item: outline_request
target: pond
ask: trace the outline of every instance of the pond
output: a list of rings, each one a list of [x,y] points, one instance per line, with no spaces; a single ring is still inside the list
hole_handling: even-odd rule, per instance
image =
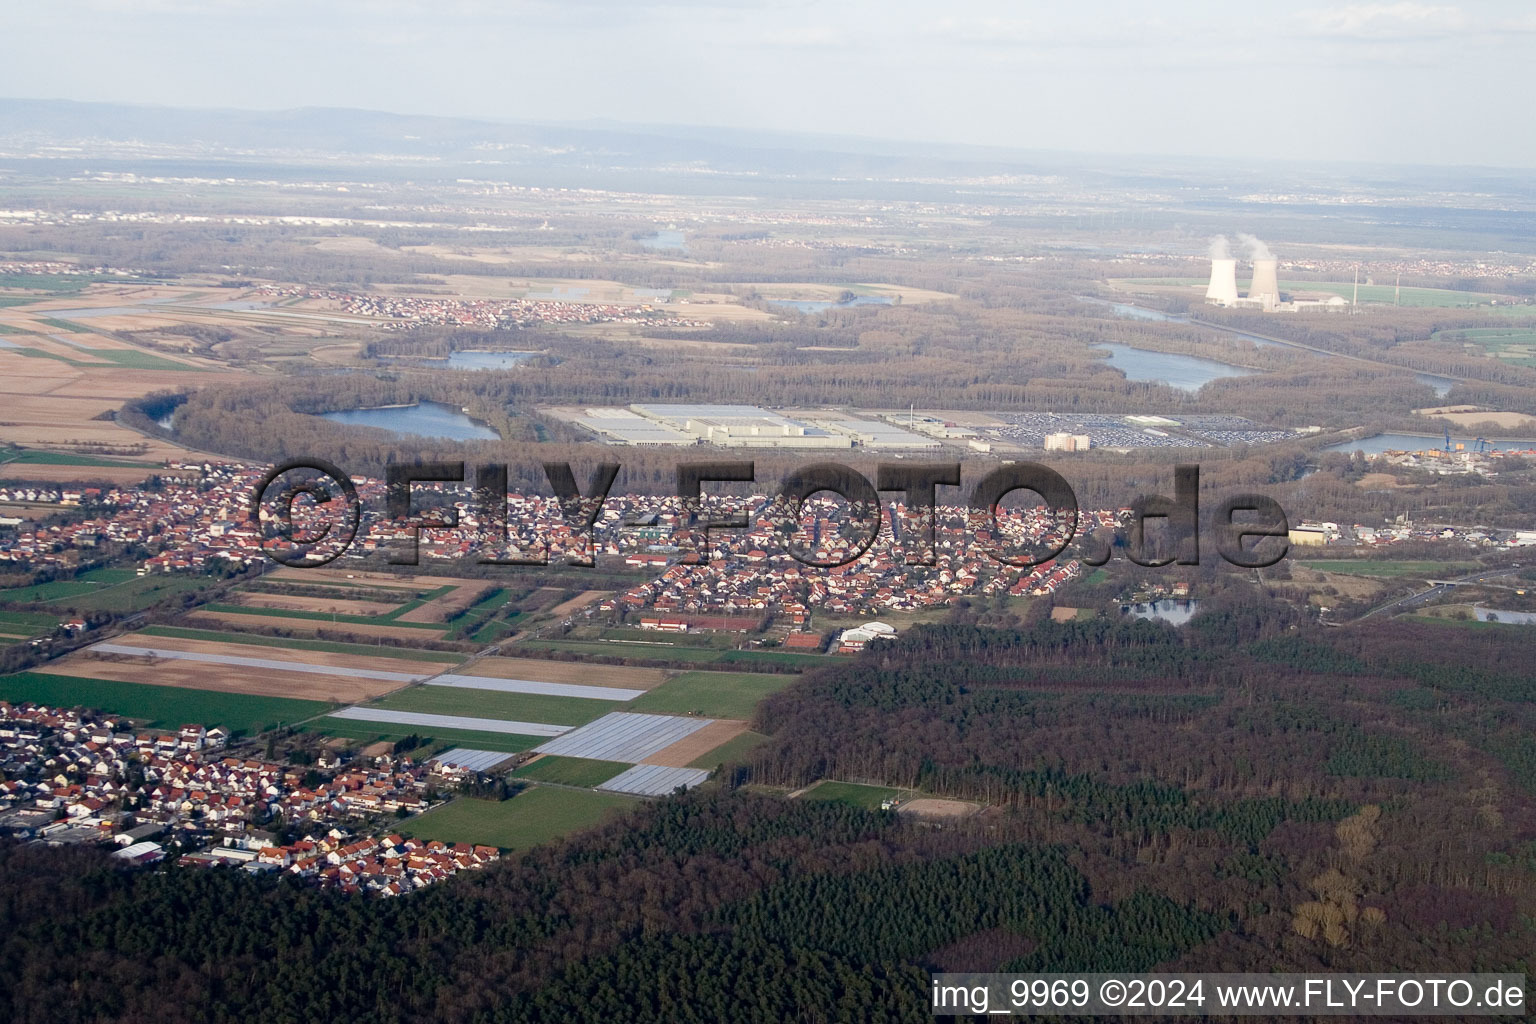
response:
[[[1427,385],[1433,389],[1437,397],[1444,398],[1457,382],[1451,378],[1427,373],[1416,373],[1415,377],[1418,382]]]
[[[1194,391],[1213,380],[1252,375],[1255,371],[1213,360],[1190,356],[1142,350],[1119,344],[1105,343],[1094,346],[1110,351],[1109,365],[1123,372],[1128,380],[1140,382],[1161,382],[1181,390]]]
[[[641,245],[649,249],[658,250],[665,250],[686,251],[685,237],[683,231],[672,229],[659,231],[654,235],[639,240]]]
[[[381,428],[397,435],[452,440],[497,440],[500,436],[488,426],[472,418],[454,406],[429,401],[407,406],[393,406],[334,411],[321,414],[322,418],[339,423]]]
[[[1158,620],[1177,626],[1187,623],[1195,614],[1199,602],[1195,600],[1174,600],[1170,599],[1126,606],[1124,610],[1133,617]]]
[[[1480,606],[1474,606],[1474,613],[1478,621],[1489,622],[1497,622],[1509,624],[1528,625],[1536,624],[1536,613],[1493,609]]]

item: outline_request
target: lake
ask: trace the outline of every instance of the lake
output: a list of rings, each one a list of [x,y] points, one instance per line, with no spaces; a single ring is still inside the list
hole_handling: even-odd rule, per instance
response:
[[[659,231],[654,235],[639,240],[641,245],[647,248],[655,250],[669,250],[686,251],[685,237],[682,231],[669,229]]]
[[[459,370],[493,370],[510,369],[540,353],[532,351],[504,351],[458,350],[445,357],[382,356],[386,360],[406,362],[423,367]]]
[[[1155,602],[1125,606],[1125,611],[1133,617],[1158,620],[1177,626],[1187,623],[1195,614],[1199,602],[1194,600],[1160,600]]]
[[[339,423],[381,428],[397,435],[449,440],[499,440],[499,435],[488,426],[471,418],[456,407],[436,402],[422,402],[411,406],[396,406],[335,411],[321,414],[322,418]]]
[[[1457,382],[1450,378],[1432,374],[1422,373],[1416,373],[1415,378],[1419,382],[1427,385],[1433,389],[1437,397],[1444,398]]]
[[[1426,435],[1395,433],[1384,433],[1354,441],[1344,442],[1328,446],[1321,450],[1351,453],[1358,450],[1368,455],[1381,454],[1389,450],[1418,451],[1429,449],[1443,449],[1445,443],[1444,435]],[[1491,439],[1489,443],[1494,449],[1521,451],[1536,449],[1536,440],[1520,439]],[[1461,442],[1469,452],[1476,449],[1476,438],[1460,438],[1452,436],[1452,447]]]
[[[866,305],[889,305],[894,302],[891,296],[857,296],[851,300],[842,302],[826,300],[768,300],[770,305],[792,308],[801,313],[817,313],[833,308],[847,308]]]
[[[1140,382],[1162,382],[1181,390],[1194,391],[1213,380],[1252,375],[1255,371],[1203,358],[1137,349],[1114,343],[1102,343],[1094,346],[1110,351],[1108,364],[1124,373],[1128,380]]]
[[[1536,624],[1536,613],[1493,609],[1480,606],[1474,606],[1474,613],[1478,621],[1489,622],[1499,622],[1508,624],[1529,625]]]

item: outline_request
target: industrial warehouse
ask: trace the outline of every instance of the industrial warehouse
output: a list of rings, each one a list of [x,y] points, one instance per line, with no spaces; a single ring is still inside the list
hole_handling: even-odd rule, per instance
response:
[[[942,448],[941,441],[912,432],[891,423],[837,412],[795,412],[783,415],[754,405],[681,404],[635,404],[626,408],[600,407],[564,411],[566,419],[588,430],[607,443],[625,445],[685,445],[710,444],[725,447],[818,450],[847,450],[856,446],[878,449],[924,450]],[[563,410],[548,410],[558,416]]]

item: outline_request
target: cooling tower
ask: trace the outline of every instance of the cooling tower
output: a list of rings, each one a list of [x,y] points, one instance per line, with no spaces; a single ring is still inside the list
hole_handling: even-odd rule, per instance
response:
[[[1236,270],[1236,259],[1213,259],[1210,282],[1206,296],[1206,302],[1223,306],[1233,306],[1238,300],[1235,274]]]
[[[1279,294],[1277,275],[1277,260],[1273,258],[1254,259],[1254,265],[1252,281],[1247,298],[1256,299],[1267,296],[1278,302]]]

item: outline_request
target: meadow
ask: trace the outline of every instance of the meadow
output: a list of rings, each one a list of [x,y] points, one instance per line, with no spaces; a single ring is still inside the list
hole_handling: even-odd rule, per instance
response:
[[[678,675],[629,704],[626,710],[681,714],[697,714],[710,718],[750,719],[758,703],[766,697],[787,687],[800,677],[789,674],[760,674],[694,671]]]
[[[487,845],[513,851],[526,849],[598,823],[608,816],[636,803],[635,798],[612,794],[540,787],[535,786],[505,801],[459,798],[402,823],[399,830],[422,839]]]

